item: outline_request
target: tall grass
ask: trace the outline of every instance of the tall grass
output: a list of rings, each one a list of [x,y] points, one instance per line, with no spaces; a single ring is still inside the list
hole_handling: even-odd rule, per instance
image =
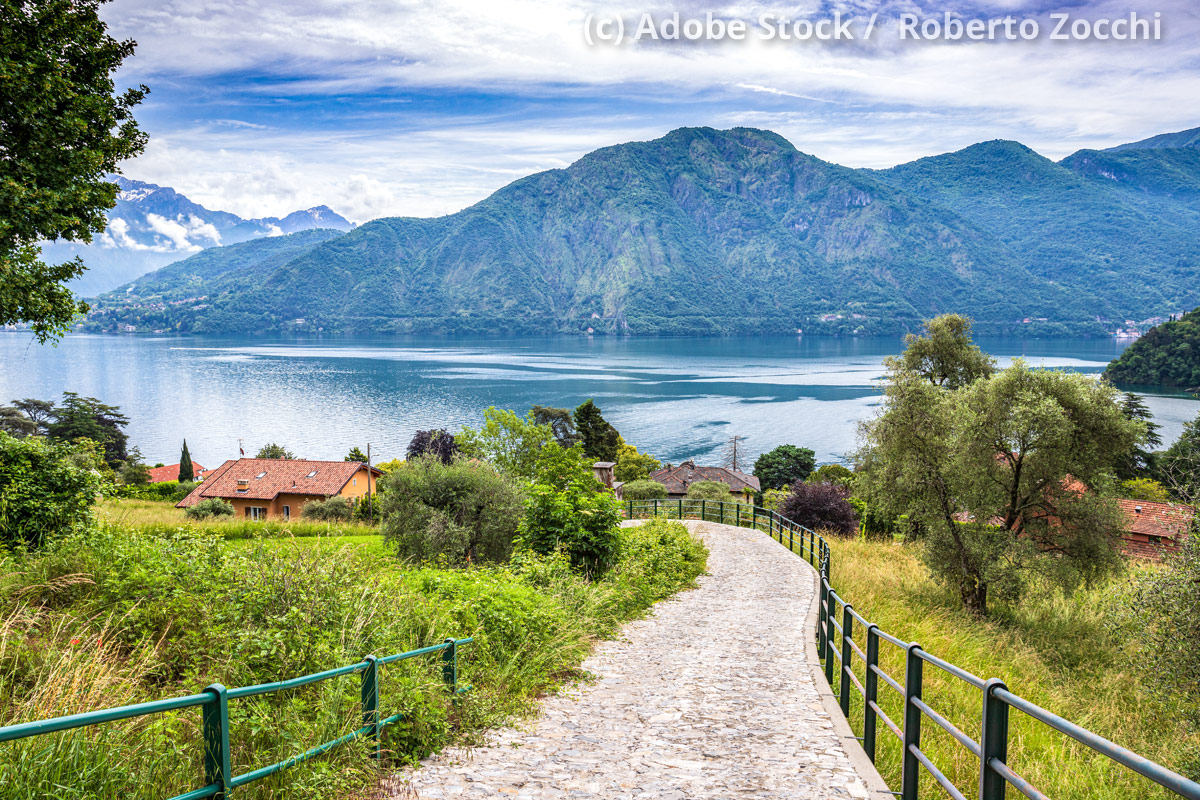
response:
[[[1048,586],[1035,586],[1017,606],[998,609],[991,619],[981,620],[961,610],[954,597],[932,579],[910,548],[897,544],[831,538],[831,579],[837,593],[851,602],[858,613],[887,632],[984,678],[1004,679],[1010,690],[1119,744],[1177,770],[1194,770],[1187,759],[1200,744],[1200,732],[1190,729],[1182,717],[1147,695],[1123,633],[1111,621],[1115,601],[1126,591],[1134,571],[1154,568],[1133,563],[1127,573],[1065,597]],[[1016,710],[1010,711],[1009,765],[1049,797],[1136,800],[1175,796]],[[930,664],[924,664],[923,700],[978,742],[983,693]],[[921,748],[967,797],[978,794],[979,761],[931,720],[923,719]],[[877,765],[891,787],[898,789],[902,762],[900,741],[879,722]],[[880,665],[903,686],[906,660],[899,647],[880,641]],[[902,696],[880,680],[880,706],[892,720],[903,725]],[[850,719],[857,735],[862,733],[862,696],[852,686]],[[945,797],[930,775],[923,770],[921,798]],[[851,658],[859,683],[866,681],[862,660]],[[865,652],[865,632],[859,625],[853,638]]]
[[[704,547],[676,523],[621,530],[622,559],[603,581],[586,582],[560,558],[524,557],[504,568],[451,570],[405,564],[355,537],[303,546],[262,539],[231,547],[211,530],[176,528],[162,534],[106,525],[32,555],[0,555],[0,725],[193,693],[214,681],[233,687],[279,680],[441,642],[447,636],[474,636],[476,642],[459,650],[461,679],[475,687],[464,703],[452,705],[445,694],[437,657],[412,659],[381,668],[382,712],[406,714],[382,738],[389,757],[381,764],[367,758],[365,748],[356,743],[237,791],[244,798],[346,797],[368,791],[386,765],[415,759],[452,741],[473,742],[484,729],[530,711],[537,697],[574,675],[593,642],[662,598],[691,584],[704,568]],[[0,744],[0,798],[163,798],[202,785],[202,749],[197,708]],[[287,758],[360,726],[358,676],[351,675],[286,692],[230,702],[234,770],[237,774]]]
[[[128,530],[150,535],[159,535],[175,530],[203,531],[227,539],[244,539],[282,537],[301,537],[349,535],[358,536],[378,534],[377,528],[362,522],[322,522],[304,519],[254,521],[247,519],[215,518],[196,520],[187,518],[182,509],[175,508],[171,502],[128,498],[108,498],[97,505],[97,516],[103,522]]]

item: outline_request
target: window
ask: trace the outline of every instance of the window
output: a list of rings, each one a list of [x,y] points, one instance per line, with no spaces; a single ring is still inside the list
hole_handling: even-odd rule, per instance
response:
[[[290,505],[282,505],[282,514],[285,521],[290,519]]]
[[[267,473],[264,471],[259,473],[255,476],[256,478],[257,479],[262,479]]]
[[[267,513],[268,509],[265,507],[259,507],[247,506],[245,510],[245,516],[253,521],[265,520],[267,517]]]
[[[356,486],[357,484],[357,478],[355,477],[352,482],[352,485]]]
[[[308,478],[314,478],[317,473],[317,470],[313,470],[305,476]]]

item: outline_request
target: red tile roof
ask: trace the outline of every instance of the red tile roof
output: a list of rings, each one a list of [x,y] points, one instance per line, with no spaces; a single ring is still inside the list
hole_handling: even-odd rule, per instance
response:
[[[748,489],[757,492],[760,488],[760,483],[757,477],[739,472],[723,467],[712,467],[696,466],[692,461],[686,461],[677,466],[662,468],[651,473],[650,478],[664,485],[669,494],[682,495],[686,494],[689,485],[699,481],[714,481],[724,483],[729,486],[732,492],[742,492]]]
[[[265,459],[244,458],[237,460],[230,460],[206,475],[204,482],[178,503],[176,507],[188,507],[210,497],[270,500],[282,493],[330,496],[338,494],[356,473],[367,468],[362,462]],[[245,481],[244,491],[239,491],[239,481]],[[383,473],[372,467],[373,474],[377,476]]]
[[[1135,534],[1141,534],[1154,537],[1176,539],[1187,533],[1196,514],[1196,509],[1190,505],[1123,499],[1118,502],[1127,519],[1127,532]]]
[[[149,469],[150,483],[154,483],[170,481],[177,481],[179,474],[179,463]],[[208,470],[197,462],[193,462],[193,471],[194,479],[198,479]]]

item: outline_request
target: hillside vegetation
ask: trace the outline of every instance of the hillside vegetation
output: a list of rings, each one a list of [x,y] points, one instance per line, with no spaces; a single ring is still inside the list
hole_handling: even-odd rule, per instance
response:
[[[384,218],[324,241],[283,237],[256,242],[258,249],[213,248],[101,298],[87,324],[94,331],[120,326],[202,333],[280,331],[508,333],[595,332],[644,334],[877,333],[915,329],[921,320],[951,309],[970,315],[983,333],[1100,333],[1127,318],[1142,319],[1200,304],[1200,246],[1193,234],[1199,221],[1200,164],[1192,151],[1158,148],[1099,154],[1089,150],[1056,164],[1015,142],[990,142],[883,171],[844,168],[804,154],[778,135],[765,130],[685,128],[653,141],[627,143],[594,151],[568,167],[524,177],[462,212],[438,218]],[[1120,161],[1119,179],[1107,175]]]
[[[1135,342],[1107,367],[1104,374],[1108,379],[1116,383],[1173,386],[1200,392],[1200,309],[1196,309],[1173,321],[1169,321],[1155,327]]]

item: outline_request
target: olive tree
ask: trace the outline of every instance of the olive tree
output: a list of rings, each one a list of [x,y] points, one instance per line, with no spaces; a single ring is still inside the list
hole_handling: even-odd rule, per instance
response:
[[[1020,360],[1002,372],[951,388],[960,378],[938,382],[919,370],[906,370],[904,358],[892,362],[882,415],[863,425],[858,492],[874,511],[894,520],[904,514],[921,535],[923,556],[934,575],[955,589],[967,610],[986,615],[990,599],[1015,600],[1034,572],[1043,573],[1067,587],[1102,574],[1117,564],[1115,542],[1122,528],[1122,515],[1110,497],[1117,461],[1145,436],[1145,425],[1122,414],[1119,394],[1110,386],[1083,375],[1032,369]]]

